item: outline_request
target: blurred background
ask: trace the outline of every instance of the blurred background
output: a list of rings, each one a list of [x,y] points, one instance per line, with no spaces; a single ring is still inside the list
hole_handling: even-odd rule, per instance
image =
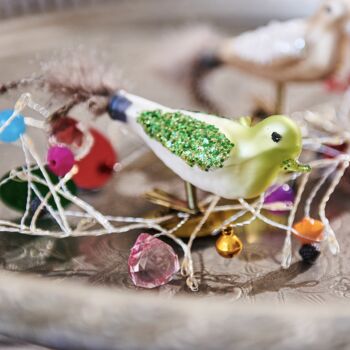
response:
[[[232,15],[232,18],[258,18],[262,19],[275,18],[288,18],[298,16],[304,16],[310,13],[318,4],[320,0],[309,0],[301,1],[285,0],[281,1],[277,0],[265,0],[263,6],[261,6],[262,2],[258,0],[227,0],[214,2],[209,0],[196,1],[192,0],[187,4],[190,8],[192,3],[195,7],[195,3],[201,4],[202,8],[214,10],[216,12],[224,9],[223,13]],[[33,13],[44,13],[50,11],[61,10],[65,8],[80,8],[84,6],[100,6],[106,3],[129,2],[126,0],[1,0],[0,4],[1,12],[0,10],[1,17],[6,18],[10,17],[27,15]],[[151,6],[152,1],[146,0],[144,6]],[[164,6],[168,3],[174,6],[174,2],[164,1]],[[179,1],[180,5],[185,5],[183,1]],[[135,2],[142,2],[136,0]],[[171,12],[174,10],[171,8]]]
[[[108,58],[122,78],[122,86],[135,93],[169,106],[197,110],[186,89],[161,78],[152,70],[152,60],[162,54],[162,42],[174,37],[178,30],[200,24],[210,25],[225,35],[234,35],[267,23],[272,20],[283,20],[311,15],[321,0],[0,0],[0,81],[6,81],[26,77],[39,70],[41,62],[50,59],[63,49],[74,50],[79,47],[96,50]],[[327,252],[312,269],[303,269],[296,262],[287,272],[279,269],[279,255],[283,237],[270,233],[249,244],[240,258],[230,261],[218,259],[213,247],[213,238],[199,240],[195,246],[195,267],[201,275],[202,285],[199,294],[211,297],[219,295],[231,303],[240,300],[247,301],[247,305],[259,302],[283,303],[304,302],[314,305],[347,299],[350,294],[348,244],[345,239],[347,232],[339,219],[334,225],[340,232],[339,239],[344,247],[341,256],[333,259]],[[88,282],[83,286],[100,285],[118,289],[133,289],[127,271],[126,262],[129,250],[136,237],[135,233],[126,235],[57,240],[45,237],[35,238],[12,234],[0,236],[0,263],[5,270],[35,274],[55,281],[56,286],[66,279]],[[152,208],[141,196],[146,190],[156,187],[183,194],[182,183],[151,154],[147,154],[124,173],[117,174],[113,180],[98,193],[83,193],[83,198],[107,215],[137,215]],[[223,69],[209,78],[208,88],[227,116],[249,115],[256,98],[268,101],[274,98],[273,86],[268,82],[231,69]],[[121,160],[143,145],[139,140],[106,117],[96,121],[81,108],[73,111],[74,117],[86,120],[106,134],[115,147]],[[338,97],[328,93],[321,83],[309,84],[291,84],[288,88],[287,112],[309,109],[321,102],[337,101]],[[1,147],[0,175],[23,163],[23,153],[10,145]],[[161,288],[155,292],[165,296],[190,293],[181,279]],[[46,139],[41,133],[30,131],[43,157],[46,151]],[[10,108],[18,96],[16,91],[0,99],[0,108]],[[51,101],[39,91],[33,91],[33,97],[48,107]],[[0,205],[0,216],[15,217],[15,213]],[[7,343],[14,348],[14,341],[0,338],[0,348],[5,349]],[[342,219],[350,221],[350,215],[345,212]],[[338,206],[348,207],[339,200]],[[332,210],[337,211],[337,205],[332,205]],[[18,349],[23,345],[17,343]]]
[[[2,81],[8,81],[29,76],[40,69],[40,63],[57,58],[57,53],[66,50],[74,51],[81,47],[101,53],[115,69],[116,75],[121,77],[121,86],[132,92],[171,107],[197,110],[201,107],[194,103],[187,89],[156,74],[152,62],[165,54],[163,43],[169,44],[183,29],[198,25],[212,26],[224,35],[232,36],[248,29],[252,29],[273,20],[311,15],[319,2],[315,0],[264,0],[263,7],[261,0],[189,0],[77,1],[37,1],[1,0],[0,5],[2,20],[0,24],[0,68]],[[62,276],[98,280],[100,284],[125,285],[130,286],[125,265],[118,263],[125,258],[136,234],[130,234],[87,239],[65,240],[53,245],[52,240],[43,238],[32,244],[32,238],[12,235],[10,242],[6,236],[0,236],[0,248],[4,253],[2,257],[6,269],[35,272],[53,276],[58,268]],[[150,153],[146,157],[137,160],[128,171],[118,173],[108,185],[96,193],[82,193],[83,198],[105,214],[116,215],[138,215],[154,208],[143,197],[144,192],[155,187],[183,196],[183,184]],[[274,86],[269,82],[226,67],[208,78],[207,87],[209,92],[222,108],[224,114],[231,117],[250,114],[256,99],[270,101],[274,99]],[[104,116],[96,120],[83,108],[77,108],[69,114],[75,118],[82,119],[105,134],[112,142],[121,161],[144,146],[142,142],[126,129]],[[308,84],[292,84],[288,86],[287,112],[309,109],[322,101],[328,102],[339,97],[328,93],[322,83]],[[250,275],[255,271],[253,267],[247,272],[244,260],[223,261],[213,258],[213,240],[203,240],[204,249],[202,258],[208,271],[212,268],[225,274],[241,271]],[[251,254],[258,256],[256,270],[278,269],[276,254],[280,248],[282,236],[275,240],[274,247],[268,249],[264,242],[248,245],[245,258],[250,259]],[[1,174],[23,164],[23,155],[20,148],[2,144],[0,167]],[[41,131],[29,130],[42,156],[47,153],[46,137]],[[14,91],[0,98],[0,108],[10,108],[21,93]],[[309,275],[298,278],[323,278],[328,261],[326,257]],[[32,90],[33,98],[47,107],[53,107],[50,97],[37,90]],[[19,214],[0,204],[0,216],[15,219]],[[256,295],[254,299],[277,299],[279,294],[267,292]],[[290,289],[284,291],[292,300],[299,297],[300,290]],[[102,274],[109,263],[117,266],[113,273]],[[182,285],[174,288],[171,293],[175,293],[186,288]],[[38,259],[32,259],[32,249],[38,250]],[[220,278],[214,290],[220,292]],[[104,254],[110,256],[108,263],[103,258]],[[60,258],[51,265],[53,256]],[[23,242],[28,242],[28,246],[23,247]]]

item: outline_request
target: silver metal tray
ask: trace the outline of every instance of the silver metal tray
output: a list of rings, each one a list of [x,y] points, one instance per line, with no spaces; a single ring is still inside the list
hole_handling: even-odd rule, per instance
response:
[[[0,235],[0,259],[3,270],[0,274],[0,334],[56,349],[152,349],[235,348],[338,349],[347,348],[350,340],[347,324],[350,320],[349,301],[350,294],[349,241],[348,235],[350,202],[347,195],[338,191],[329,206],[341,245],[341,255],[335,258],[325,253],[314,267],[307,268],[296,261],[286,272],[279,267],[279,253],[284,234],[266,231],[246,247],[239,259],[228,261],[216,255],[213,238],[197,239],[194,255],[195,269],[201,284],[198,294],[190,292],[180,277],[169,284],[151,292],[134,288],[128,276],[126,260],[137,233],[89,238],[71,238],[60,240],[5,234]],[[175,29],[196,22],[208,22],[231,34],[264,22],[268,18],[249,16],[249,4],[232,1],[200,1],[117,1],[110,5],[0,22],[0,65],[2,82],[25,76],[38,69],[39,62],[60,49],[80,45],[105,52],[122,72],[129,90],[169,106],[196,109],[183,89],[158,77],[149,68],[149,58],[154,55],[159,40]],[[124,215],[139,215],[154,208],[139,196],[146,190],[156,187],[182,194],[182,183],[149,152],[133,162],[99,193],[83,195],[85,199],[107,214]],[[233,71],[225,71],[212,78],[208,87],[224,108],[227,115],[241,115],[250,112],[254,96],[270,98],[273,90],[268,83]],[[301,110],[330,98],[321,85],[303,86],[289,87],[288,111]],[[107,131],[119,153],[120,159],[124,159],[143,144],[130,134],[126,135],[106,117],[97,122],[97,127]],[[9,146],[1,147],[0,168],[3,172],[21,164],[21,154]],[[0,99],[0,107],[10,107],[17,96],[13,94]],[[13,215],[1,206],[0,215]],[[239,8],[243,11],[244,17],[236,16]],[[84,111],[76,111],[80,117],[85,117]]]

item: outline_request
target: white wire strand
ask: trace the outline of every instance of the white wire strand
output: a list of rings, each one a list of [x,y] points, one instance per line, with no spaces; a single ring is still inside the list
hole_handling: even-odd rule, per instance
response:
[[[310,194],[305,203],[304,214],[305,217],[310,217],[310,211],[312,203],[315,197],[319,191],[330,175],[334,172],[337,167],[338,163],[336,163],[336,164],[332,166],[324,172],[320,179],[314,187]]]
[[[218,207],[219,197],[215,196],[208,197],[206,201],[208,205],[199,223],[191,235],[187,245],[174,234],[187,223],[191,216],[184,213],[178,214],[179,221],[171,230],[166,230],[162,226],[166,221],[175,218],[173,214],[154,219],[148,219],[133,217],[105,216],[87,203],[70,193],[65,184],[73,174],[69,174],[56,184],[52,183],[36,151],[33,142],[24,134],[21,139],[21,144],[27,166],[20,171],[12,171],[9,176],[1,181],[0,186],[15,178],[28,181],[28,194],[26,202],[26,209],[19,225],[5,220],[0,220],[0,231],[15,232],[32,235],[47,235],[60,238],[71,236],[95,236],[114,233],[123,233],[131,230],[147,228],[157,230],[157,237],[164,235],[174,240],[184,250],[184,261],[182,267],[182,273],[188,277],[186,282],[192,290],[198,290],[198,282],[194,277],[193,262],[191,252],[193,242],[209,217],[211,213],[228,210],[240,210],[223,223],[222,227],[227,225],[244,227],[258,218],[267,224],[288,231],[283,248],[282,266],[286,268],[291,264],[291,233],[303,237],[301,233],[297,232],[292,226],[295,219],[296,211],[309,178],[309,174],[303,175],[293,206],[282,203],[264,204],[264,194],[257,200],[250,204],[242,198],[238,200],[239,204]],[[315,169],[327,168],[307,198],[304,210],[307,217],[310,215],[311,206],[317,193],[331,174],[341,164],[320,204],[319,211],[320,218],[326,227],[326,237],[332,251],[339,250],[339,246],[325,213],[326,205],[349,164],[349,156],[333,149],[328,145],[338,145],[348,141],[346,134],[339,131],[339,127],[326,120],[318,120],[316,115],[311,113],[304,118],[317,129],[327,132],[329,136],[309,137],[303,141],[305,147],[311,150],[335,157],[334,159],[321,159],[312,161],[310,165]],[[23,94],[17,102],[13,114],[0,129],[1,133],[27,105],[38,113],[45,119],[50,115],[47,109],[33,101],[30,94]],[[43,208],[47,209],[62,231],[49,231],[36,227],[36,221]],[[261,209],[278,210],[290,210],[288,224],[284,225],[267,218],[261,213]],[[33,216],[29,227],[24,223],[29,214],[31,199],[31,190],[39,198],[40,203]],[[148,150],[144,148],[135,152],[128,158],[114,167],[114,171],[120,171]],[[66,211],[62,208],[59,196],[64,197],[83,211]],[[24,118],[27,125],[41,129],[45,129],[45,122],[30,118]],[[38,190],[36,184],[46,185],[50,191],[44,198]],[[248,212],[252,214],[250,218],[242,222],[235,222],[241,217]],[[68,218],[79,220],[75,228],[71,228]],[[35,175],[31,172],[38,167],[42,173],[43,179]],[[48,203],[51,195],[56,203],[57,211]],[[298,175],[285,176],[284,183],[290,179],[295,179]],[[341,111],[344,115],[349,113],[349,105]],[[30,167],[30,156],[36,161],[34,167]],[[97,224],[102,226],[94,229]],[[112,222],[120,226],[115,227]]]
[[[329,220],[326,216],[326,206],[329,200],[335,189],[349,165],[349,161],[342,161],[340,168],[336,172],[334,177],[328,189],[325,194],[320,203],[319,212],[320,217],[322,221],[326,228],[325,233],[326,231],[326,237],[330,250],[333,255],[337,255],[339,253],[340,249],[338,241],[337,241],[335,233],[330,224]]]

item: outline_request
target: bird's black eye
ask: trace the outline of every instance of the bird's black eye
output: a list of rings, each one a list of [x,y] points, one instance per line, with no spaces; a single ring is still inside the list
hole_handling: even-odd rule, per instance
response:
[[[276,143],[280,142],[282,138],[282,137],[279,133],[275,132],[273,132],[271,136],[272,140]]]

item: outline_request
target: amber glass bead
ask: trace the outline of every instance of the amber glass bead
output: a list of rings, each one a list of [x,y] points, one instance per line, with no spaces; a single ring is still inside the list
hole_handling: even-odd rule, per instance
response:
[[[236,256],[241,252],[243,248],[243,244],[239,238],[235,235],[233,228],[229,227],[224,229],[223,230],[219,238],[217,239],[216,244],[216,249],[219,254],[220,255],[225,258],[232,258]]]
[[[322,240],[323,236],[324,225],[321,221],[317,220],[307,217],[305,217],[300,221],[296,223],[293,227],[295,230],[299,232],[301,236],[297,236],[298,239],[304,244],[309,244]]]

